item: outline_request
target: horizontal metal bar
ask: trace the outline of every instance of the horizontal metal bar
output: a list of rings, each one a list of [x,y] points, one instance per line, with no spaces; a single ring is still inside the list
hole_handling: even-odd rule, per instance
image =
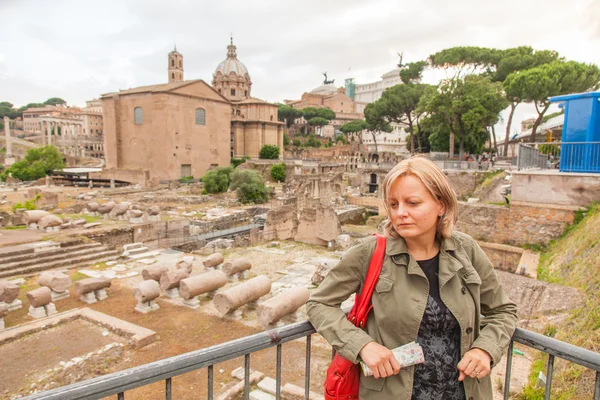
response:
[[[544,335],[518,328],[513,336],[513,341],[536,349],[557,357],[577,364],[596,371],[600,371],[600,354]]]
[[[188,372],[233,359],[254,352],[310,335],[316,332],[308,321],[303,321],[217,345],[157,361],[70,385],[31,395],[22,399],[33,400],[57,400],[96,399],[112,395],[146,385]]]
[[[308,321],[304,321],[263,332],[221,344],[157,361],[48,391],[31,395],[23,399],[32,400],[47,399],[60,400],[95,399],[109,396],[209,366],[229,360],[313,334],[315,330]],[[600,354],[542,335],[521,329],[517,329],[513,337],[513,341],[536,349],[596,371],[600,371]]]

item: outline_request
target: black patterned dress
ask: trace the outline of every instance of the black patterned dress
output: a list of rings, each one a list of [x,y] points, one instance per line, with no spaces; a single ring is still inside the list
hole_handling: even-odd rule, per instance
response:
[[[459,373],[456,366],[460,360],[460,327],[456,319],[446,307],[440,298],[438,273],[439,267],[439,252],[438,255],[430,260],[418,261],[429,282],[430,290],[426,307],[419,330],[417,342],[423,347],[425,363],[415,366],[413,390],[411,400],[465,400],[465,394],[462,382],[458,381]]]

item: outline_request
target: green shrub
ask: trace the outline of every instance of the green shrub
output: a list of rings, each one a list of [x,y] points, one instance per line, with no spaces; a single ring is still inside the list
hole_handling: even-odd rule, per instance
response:
[[[17,209],[36,210],[37,208],[37,200],[42,196],[38,194],[35,198],[24,202],[25,203],[18,203],[12,206],[12,209],[14,213]]]
[[[186,176],[182,177],[179,179],[180,183],[187,184],[193,183],[194,180],[193,176],[189,175],[191,176]]]
[[[220,167],[213,170],[207,171],[207,172],[202,179],[206,193],[219,193],[226,192],[229,186],[230,180],[230,176],[233,170],[231,166],[227,167]]]
[[[297,147],[302,147],[302,142],[298,139],[294,139],[293,141],[293,145]]]
[[[314,134],[310,134],[306,143],[307,148],[308,147],[312,147],[317,148],[321,147],[322,143],[318,140]]]
[[[263,177],[259,172],[252,170],[235,170],[231,175],[231,189],[236,191],[239,201],[245,204],[248,203],[262,203],[266,202],[269,196],[270,192],[266,186]]]
[[[3,172],[0,176],[1,181],[5,181],[10,173],[14,178],[26,181],[36,180],[50,174],[55,170],[59,170],[64,168],[63,156],[56,147],[50,145],[40,148],[30,149],[27,153],[23,160],[17,162]]]
[[[276,164],[272,166],[271,165],[270,174],[271,178],[278,182],[282,182],[285,181],[286,177],[286,167],[284,163],[279,163],[281,164]]]
[[[237,168],[239,165],[243,164],[246,160],[243,158],[231,158],[231,164],[233,168]]]
[[[279,147],[278,147],[274,145],[264,145],[261,149],[259,154],[259,158],[262,159],[278,159],[279,157]]]
[[[283,142],[284,146],[289,146],[291,142],[289,136],[286,134],[284,134],[283,137]]]

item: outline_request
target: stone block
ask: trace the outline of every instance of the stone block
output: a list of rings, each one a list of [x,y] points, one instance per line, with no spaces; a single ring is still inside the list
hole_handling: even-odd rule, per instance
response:
[[[180,297],[178,288],[173,288],[171,289],[165,290],[165,296],[172,299],[175,299]]]
[[[30,306],[28,314],[29,315],[36,319],[45,317],[47,316],[45,307],[44,306],[36,307]]]
[[[266,377],[257,384],[258,388],[265,392],[275,395],[276,393],[276,380],[269,377]]]
[[[276,400],[275,396],[269,393],[267,393],[259,389],[253,390],[255,391],[250,392],[249,396],[250,400]]]
[[[93,304],[97,302],[96,296],[95,296],[94,292],[89,292],[80,296],[80,300],[85,303],[88,304]]]
[[[68,291],[60,292],[51,291],[51,298],[53,302],[56,301],[71,297],[70,296],[70,294]]]
[[[55,305],[52,303],[47,304],[49,305],[44,306],[46,313],[48,316],[56,314],[57,312]]]
[[[182,303],[183,305],[192,309],[197,309],[200,307],[200,303],[198,299],[196,297],[186,300],[185,298]]]
[[[9,312],[12,311],[18,310],[18,309],[22,308],[22,301],[17,299],[18,300],[15,300],[9,304]]]
[[[108,296],[106,291],[105,289],[102,289],[94,291],[95,296],[99,302],[100,301],[104,300],[109,297]]]
[[[135,308],[135,310],[141,313],[145,314],[154,311],[158,310],[160,307],[156,302],[157,301],[152,300],[152,301],[142,303],[138,303]]]

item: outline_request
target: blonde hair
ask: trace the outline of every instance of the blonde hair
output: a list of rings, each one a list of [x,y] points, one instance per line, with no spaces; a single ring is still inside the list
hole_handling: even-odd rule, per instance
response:
[[[389,195],[392,184],[398,179],[410,174],[419,178],[433,197],[438,201],[442,203],[444,207],[444,214],[438,218],[436,229],[436,239],[449,238],[451,235],[458,216],[458,203],[456,195],[443,171],[434,163],[428,159],[422,156],[414,156],[398,163],[386,176],[383,182],[383,199],[388,218],[385,222],[384,227],[384,233],[386,237],[393,238],[399,238],[400,236],[394,228],[390,218]]]

